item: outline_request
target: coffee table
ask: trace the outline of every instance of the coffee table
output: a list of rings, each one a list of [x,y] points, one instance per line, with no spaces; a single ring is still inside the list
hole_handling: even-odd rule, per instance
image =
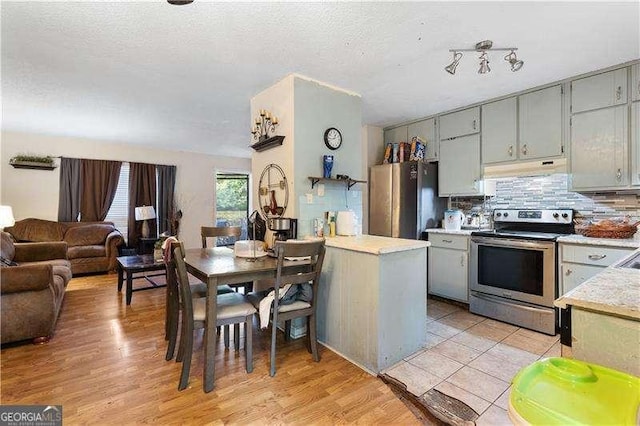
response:
[[[123,282],[126,274],[126,280],[127,284],[126,291],[126,305],[131,305],[132,293],[135,291],[157,288],[166,287],[166,284],[157,284],[151,278],[157,276],[166,276],[166,265],[162,260],[156,261],[152,255],[137,255],[133,256],[125,256],[117,257],[118,271],[118,292],[122,291]],[[133,279],[145,279],[152,285],[133,289]],[[162,271],[164,272],[150,275],[146,273],[154,271]],[[133,276],[136,273],[144,273],[144,275]]]

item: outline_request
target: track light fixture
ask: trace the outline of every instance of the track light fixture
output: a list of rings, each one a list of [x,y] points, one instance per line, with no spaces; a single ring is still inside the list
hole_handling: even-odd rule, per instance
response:
[[[513,72],[520,70],[524,66],[524,61],[518,59],[515,51],[519,49],[515,47],[497,48],[493,48],[493,42],[490,40],[486,40],[476,43],[475,48],[471,49],[450,49],[449,51],[453,53],[453,62],[443,69],[454,76],[457,67],[463,55],[461,52],[471,51],[481,53],[479,58],[480,62],[479,74],[485,74],[491,71],[489,64],[488,51],[511,51],[503,59],[508,63],[509,63]]]

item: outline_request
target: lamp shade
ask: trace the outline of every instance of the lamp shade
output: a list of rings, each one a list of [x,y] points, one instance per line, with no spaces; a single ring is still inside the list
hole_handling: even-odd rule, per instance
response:
[[[13,207],[9,206],[0,205],[0,229],[2,229],[6,227],[12,226],[15,224],[15,220],[13,215],[12,208]]]
[[[153,206],[143,206],[139,207],[135,207],[135,217],[136,221],[143,220],[153,219],[156,218],[156,214]]]

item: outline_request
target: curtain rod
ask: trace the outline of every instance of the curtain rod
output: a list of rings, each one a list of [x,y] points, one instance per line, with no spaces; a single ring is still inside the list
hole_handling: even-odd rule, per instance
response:
[[[65,156],[59,156],[61,155],[57,156],[50,156],[53,158],[61,158],[59,159],[66,158],[73,159],[88,160],[109,161],[117,161],[130,163],[149,164],[154,165],[173,166],[177,167],[177,165],[173,164],[164,164],[148,163],[144,163],[132,161],[118,160],[109,160],[99,159],[81,158]]]

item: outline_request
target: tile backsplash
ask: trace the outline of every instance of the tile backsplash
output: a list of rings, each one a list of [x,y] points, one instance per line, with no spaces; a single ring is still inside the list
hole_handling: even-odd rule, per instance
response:
[[[300,196],[298,200],[299,210],[298,234],[300,238],[313,235],[314,231],[313,223],[316,218],[324,218],[324,212],[328,211],[351,210],[355,212],[358,222],[362,224],[362,214],[363,210],[362,201],[362,191],[354,187],[348,190],[345,184],[329,184],[325,185],[324,196],[317,196],[317,190],[310,191],[311,199],[308,199],[306,195]]]
[[[603,218],[629,215],[635,220],[640,220],[640,191],[627,192],[580,193],[569,191],[568,186],[568,174],[554,174],[546,176],[511,178],[499,179],[496,183],[496,196],[484,198],[452,197],[451,202],[451,207],[466,210],[481,208],[492,210],[496,208],[531,209],[571,208],[575,210],[577,217],[592,218]]]

